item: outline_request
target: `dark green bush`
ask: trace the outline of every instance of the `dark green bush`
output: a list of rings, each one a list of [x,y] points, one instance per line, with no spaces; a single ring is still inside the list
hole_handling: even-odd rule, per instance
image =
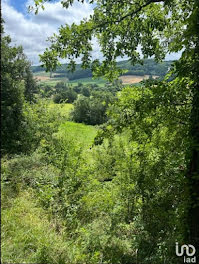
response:
[[[98,125],[104,123],[108,120],[106,113],[106,111],[109,105],[113,100],[113,98],[114,98],[112,94],[107,92],[93,92],[91,96],[89,98],[84,96],[83,95],[78,97],[74,104],[74,109],[72,113],[72,119],[76,122],[83,123],[91,125]]]

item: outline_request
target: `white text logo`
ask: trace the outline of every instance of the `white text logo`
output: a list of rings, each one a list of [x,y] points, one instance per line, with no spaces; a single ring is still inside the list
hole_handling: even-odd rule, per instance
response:
[[[194,246],[189,244],[187,245],[182,245],[179,249],[179,246],[177,242],[176,243],[176,255],[179,256],[179,257],[184,255],[185,254],[187,255],[185,256],[184,257],[184,263],[196,263],[196,257],[194,257],[194,256],[196,252],[196,250]],[[186,257],[187,256],[189,257]],[[193,258],[190,258],[191,257]]]

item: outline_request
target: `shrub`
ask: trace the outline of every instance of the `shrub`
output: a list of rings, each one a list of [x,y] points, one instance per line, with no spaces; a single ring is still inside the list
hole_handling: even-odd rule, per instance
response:
[[[61,94],[55,94],[53,97],[53,102],[58,104],[63,102],[63,98]]]
[[[24,152],[29,153],[35,150],[40,144],[41,140],[45,140],[50,141],[52,134],[57,131],[59,125],[62,119],[59,112],[54,110],[53,108],[49,108],[48,103],[43,100],[37,102],[37,104],[31,105],[27,103],[25,104],[24,111],[24,118],[23,125],[21,129],[21,133],[23,136],[23,143],[21,147],[23,151]]]
[[[74,121],[91,125],[98,125],[104,123],[108,120],[106,113],[106,111],[109,105],[113,100],[113,96],[111,93],[105,92],[95,92],[94,94],[93,92],[91,97],[79,96],[77,100],[75,101],[74,105],[74,109],[72,113],[72,118]]]

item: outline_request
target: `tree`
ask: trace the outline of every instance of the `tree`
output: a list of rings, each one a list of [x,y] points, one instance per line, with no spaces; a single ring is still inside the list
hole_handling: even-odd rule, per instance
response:
[[[55,89],[56,93],[62,92],[67,90],[68,88],[67,84],[64,82],[59,82],[55,85]]]
[[[73,87],[67,86],[67,84],[63,82],[58,82],[55,87],[55,94],[53,99],[55,103],[60,103],[65,101],[66,102],[67,100],[67,103],[72,103],[76,100],[77,96],[77,94]]]
[[[11,40],[9,36],[3,36],[1,44],[2,50],[1,67],[2,83],[2,87],[1,96],[2,94],[1,105],[2,128],[1,132],[2,142],[2,153],[11,153],[19,151],[21,147],[20,138],[21,140],[20,130],[22,125],[23,119],[23,115],[24,93],[25,88],[23,82],[25,73],[28,63],[21,47],[11,46]]]
[[[93,95],[89,97],[89,98],[84,95],[80,95],[74,104],[74,109],[72,112],[72,117],[74,121],[82,123],[82,122],[89,125],[97,125],[105,123],[108,119],[106,113],[108,107],[110,103],[114,101],[113,95],[109,92],[105,92],[101,91],[100,92],[96,91],[91,94]]]
[[[85,86],[83,86],[81,90],[81,92],[84,96],[89,97],[90,95],[90,91],[89,87]]]
[[[72,117],[74,121],[81,123],[81,122],[83,123],[90,124],[90,111],[89,98],[86,97],[82,95],[81,94],[75,102],[74,105],[74,109],[72,113]]]
[[[61,94],[55,94],[53,97],[53,102],[58,104],[64,101],[63,100],[63,99]]]
[[[31,70],[30,65],[28,65],[25,71],[25,75],[24,79],[25,83],[25,89],[24,93],[26,101],[30,102],[31,103],[35,102],[35,94],[37,93],[38,89],[36,81],[33,76],[33,74]]]
[[[186,148],[189,143],[188,130],[189,119],[191,108],[187,98],[190,98],[190,92],[186,85],[180,84],[175,80],[172,82],[147,80],[144,86],[138,87],[125,87],[118,95],[118,99],[109,109],[109,119],[108,124],[102,129],[95,140],[97,145],[105,137],[111,144],[113,150],[115,146],[114,140],[121,138],[128,144],[128,147],[123,144],[123,151],[120,150],[120,160],[115,159],[117,164],[116,173],[117,177],[111,177],[115,182],[119,176],[126,187],[123,186],[123,195],[130,205],[130,209],[126,216],[129,222],[133,222],[137,227],[137,231],[140,235],[135,238],[138,244],[138,263],[179,263],[179,259],[176,259],[173,248],[175,241],[182,243],[184,241],[182,236],[184,225],[184,209],[187,205],[187,189],[184,175],[187,162],[186,157]],[[132,203],[136,200],[141,200],[137,205]],[[116,166],[113,164],[112,172]],[[114,150],[112,155],[116,155]],[[132,192],[128,191],[132,188]],[[138,205],[139,209],[135,209]]]
[[[70,61],[70,67],[73,71],[75,67],[75,58],[81,57],[83,68],[89,67],[92,69],[95,76],[103,75],[109,79],[113,79],[119,75],[121,71],[116,66],[116,57],[127,55],[132,63],[140,61],[140,55],[138,51],[138,46],[140,46],[144,58],[154,56],[156,60],[162,60],[166,53],[183,51],[181,58],[175,65],[175,72],[178,83],[186,86],[190,89],[192,96],[192,110],[189,120],[189,133],[190,143],[187,149],[187,167],[186,180],[189,187],[190,204],[188,209],[187,220],[188,226],[187,241],[199,249],[199,226],[198,222],[199,216],[198,189],[199,191],[199,86],[199,0],[182,1],[174,0],[145,0],[139,1],[135,0],[131,1],[127,0],[119,1],[105,0],[107,1],[97,1],[94,8],[94,12],[89,19],[81,21],[80,25],[72,24],[71,26],[67,25],[61,27],[58,34],[51,39],[52,43],[51,47],[45,51],[41,58],[47,69],[54,69],[58,62],[58,58],[68,58]],[[99,42],[104,58],[101,64],[98,60],[92,60],[92,37],[96,37]],[[62,1],[63,7],[68,8],[74,1],[66,1]],[[37,8],[45,1],[35,1]],[[91,0],[90,4],[96,1]]]

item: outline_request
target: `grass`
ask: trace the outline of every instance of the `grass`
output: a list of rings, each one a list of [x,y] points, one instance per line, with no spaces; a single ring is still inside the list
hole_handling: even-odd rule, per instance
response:
[[[48,217],[43,209],[38,207],[30,189],[22,192],[12,201],[12,206],[2,209],[2,243],[1,247],[2,251],[2,263],[27,263],[58,264],[67,263],[67,245],[64,241],[61,233],[57,233],[54,225],[48,221]]]
[[[59,127],[59,131],[58,134],[62,137],[66,137],[77,142],[87,148],[91,146],[95,137],[97,132],[97,128],[93,126],[82,124],[68,121],[64,123]]]
[[[50,78],[52,79],[41,81],[38,82],[41,84],[45,84],[46,85],[53,86],[53,87],[59,82],[67,82],[69,81],[65,78]]]
[[[23,263],[59,264],[78,263],[74,260],[71,261],[73,254],[71,241],[66,232],[59,221],[55,222],[50,215],[50,211],[43,209],[48,207],[56,190],[55,186],[59,175],[56,168],[45,163],[42,155],[39,151],[31,156],[21,155],[9,160],[5,159],[3,163],[2,210],[2,243],[1,247],[2,251],[2,263],[12,264]],[[73,106],[72,104],[55,104],[52,102],[48,102],[48,106],[50,111],[58,113],[63,117],[64,122],[60,126],[57,135],[71,141],[71,145],[74,149],[77,143],[86,155],[86,160],[89,161],[91,155],[89,148],[92,144],[97,132],[97,127],[66,121]],[[71,160],[75,159],[71,154]],[[73,153],[72,147],[70,152]]]

